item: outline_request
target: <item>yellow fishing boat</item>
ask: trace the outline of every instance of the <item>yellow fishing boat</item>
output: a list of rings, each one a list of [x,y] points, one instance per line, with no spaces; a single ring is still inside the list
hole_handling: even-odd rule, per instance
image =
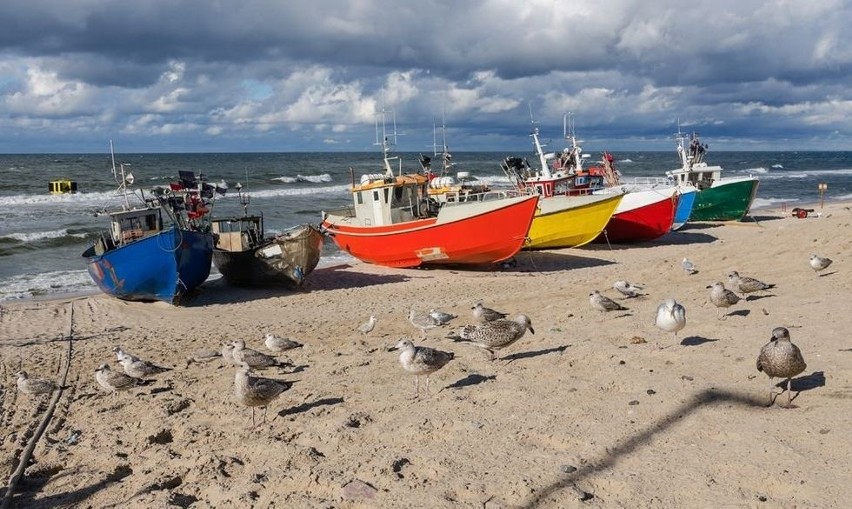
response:
[[[54,194],[77,193],[77,182],[66,179],[57,179],[49,182],[49,193]]]
[[[571,166],[559,164],[551,168],[548,160],[558,161],[554,154],[545,154],[540,143],[538,129],[534,128],[531,134],[536,155],[539,160],[539,168],[533,168],[525,158],[507,157],[500,165],[513,185],[522,192],[540,195],[539,206],[528,233],[529,240],[524,249],[540,249],[578,247],[591,242],[603,231],[623,198],[623,193],[600,195],[592,194],[593,188],[589,185],[589,177],[579,178]],[[570,154],[580,168],[580,155],[578,150]],[[587,187],[581,189],[580,184]]]
[[[595,239],[604,229],[623,198],[623,194],[611,195],[552,196],[540,198],[538,210],[534,217],[528,234],[529,242],[524,248],[528,249],[539,249],[577,247],[585,245]]]

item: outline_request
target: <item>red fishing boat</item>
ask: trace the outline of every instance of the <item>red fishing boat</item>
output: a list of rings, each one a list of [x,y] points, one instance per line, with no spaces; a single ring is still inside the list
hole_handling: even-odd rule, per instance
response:
[[[340,249],[364,262],[393,267],[415,267],[423,265],[472,265],[497,263],[512,257],[523,247],[538,203],[538,195],[511,196],[506,192],[491,191],[470,196],[464,201],[451,201],[440,203],[428,196],[428,176],[418,173],[402,174],[401,169],[395,176],[390,163],[389,150],[388,137],[383,135],[382,145],[384,165],[384,172],[361,176],[359,183],[352,185],[353,206],[324,212],[322,225]]]

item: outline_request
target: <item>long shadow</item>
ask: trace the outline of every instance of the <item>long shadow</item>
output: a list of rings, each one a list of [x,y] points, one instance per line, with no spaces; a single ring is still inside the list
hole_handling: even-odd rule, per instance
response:
[[[322,406],[328,406],[344,403],[344,398],[340,397],[335,397],[333,398],[326,398],[306,403],[293,407],[281,410],[278,415],[282,417],[306,412],[308,410]]]
[[[132,475],[133,471],[129,466],[123,465],[116,467],[113,472],[108,474],[101,480],[90,485],[79,488],[75,490],[40,498],[36,501],[34,497],[40,493],[43,487],[51,481],[64,477],[78,475],[77,472],[66,471],[56,476],[50,475],[42,477],[24,478],[21,483],[19,492],[12,497],[12,507],[30,508],[37,507],[75,507],[81,504],[88,498],[112,484]],[[5,496],[5,487],[2,492],[2,496]]]
[[[683,339],[680,344],[684,346],[698,346],[707,343],[719,341],[719,339],[714,339],[697,336],[690,336]]]
[[[600,244],[596,243],[585,246],[581,249],[587,249],[592,251],[601,250],[621,250],[641,248],[650,248],[664,245],[707,244],[716,241],[717,237],[705,233],[689,232],[678,231],[670,232],[654,240],[642,242],[622,243]]]
[[[520,252],[515,256],[516,266],[512,268],[504,269],[503,272],[530,272],[566,270],[597,267],[611,265],[615,262],[592,257],[572,255],[567,253],[562,250],[530,250]]]
[[[541,350],[515,353],[501,358],[501,360],[510,361],[532,358],[553,353],[562,353],[571,345],[562,345],[560,346]]]
[[[831,275],[836,273],[838,271],[831,271],[833,272],[828,272],[820,274],[818,274],[818,277],[823,277]]]
[[[447,389],[460,389],[460,388],[472,386],[496,379],[496,375],[485,376],[475,373],[473,373],[445,387]]]
[[[713,389],[707,389],[698,393],[690,400],[681,405],[644,430],[622,441],[610,446],[604,446],[602,455],[597,461],[592,459],[575,471],[565,474],[550,484],[536,491],[535,495],[519,507],[526,509],[532,509],[538,507],[557,491],[568,489],[578,493],[576,482],[595,473],[609,469],[615,466],[620,459],[650,444],[653,437],[664,432],[703,408],[720,403],[724,403],[759,408],[766,408],[765,403],[748,395],[740,394],[728,391]],[[592,498],[592,494],[582,493],[585,497]]]
[[[797,392],[808,391],[820,387],[824,387],[826,383],[824,372],[820,371],[816,371],[809,375],[799,377],[791,380],[791,390]],[[775,385],[786,389],[786,380],[783,380]]]

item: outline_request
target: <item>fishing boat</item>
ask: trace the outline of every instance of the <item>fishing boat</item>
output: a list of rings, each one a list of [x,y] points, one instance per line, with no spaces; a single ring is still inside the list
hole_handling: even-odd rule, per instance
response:
[[[722,177],[722,168],[718,166],[710,166],[704,161],[708,146],[699,140],[698,136],[694,133],[689,137],[679,131],[676,136],[677,142],[677,150],[681,163],[680,168],[666,172],[667,177],[675,184],[682,186],[694,186],[697,192],[688,221],[738,221],[743,219],[748,213],[756,195],[759,183],[758,178],[753,176],[731,177]]]
[[[78,190],[77,186],[77,182],[69,179],[60,178],[62,179],[56,179],[49,181],[48,189],[51,194],[61,194],[76,193]]]
[[[180,171],[181,181],[167,188],[155,190],[148,196],[141,192],[133,197],[141,199],[139,205],[131,206],[128,185],[133,185],[133,176],[125,170],[124,163],[117,172],[113,156],[113,172],[124,200],[121,210],[108,213],[111,228],[103,233],[82,255],[86,260],[88,272],[101,291],[119,299],[137,301],[161,301],[177,304],[206,280],[210,272],[214,240],[207,221],[213,187],[204,183],[203,176],[196,177],[193,172]]]
[[[243,192],[241,184],[237,183],[236,187],[243,210],[243,215],[239,217],[212,218],[211,229],[215,237],[213,264],[230,285],[245,287],[281,287],[292,290],[299,288],[307,277],[316,267],[320,259],[325,237],[316,225],[306,224],[294,226],[281,233],[269,235],[265,233],[263,215],[248,215],[249,194]]]
[[[323,212],[322,226],[341,250],[364,262],[391,267],[415,267],[433,265],[471,265],[494,264],[511,258],[523,247],[539,199],[536,195],[511,196],[508,192],[491,191],[468,197],[466,201],[449,201],[441,203],[429,198],[428,189],[429,178],[421,173],[402,173],[401,160],[396,175],[390,162],[399,158],[389,156],[392,140],[386,135],[383,118],[381,142],[383,162],[383,172],[362,175],[358,183],[352,182],[353,206]]]
[[[591,242],[603,231],[622,199],[623,194],[594,195],[586,177],[578,177],[569,166],[560,164],[554,153],[545,154],[539,138],[539,130],[535,126],[531,134],[535,153],[539,161],[539,167],[535,168],[525,159],[517,157],[508,157],[501,162],[501,167],[514,187],[522,192],[540,195],[539,206],[529,231],[530,242],[524,247],[528,249],[540,249],[578,247]]]

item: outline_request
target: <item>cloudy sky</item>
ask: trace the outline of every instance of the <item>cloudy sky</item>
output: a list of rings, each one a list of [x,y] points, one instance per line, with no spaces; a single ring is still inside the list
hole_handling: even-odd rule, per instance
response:
[[[3,0],[0,9],[0,152],[105,152],[111,138],[120,152],[374,151],[376,112],[387,110],[389,125],[395,115],[399,150],[422,151],[432,145],[433,126],[445,120],[451,150],[528,149],[531,117],[540,125],[543,136],[561,145],[563,116],[570,112],[586,148],[620,150],[671,150],[678,122],[685,131],[697,130],[715,150],[813,149],[852,150],[852,11],[847,0],[716,0],[712,1],[655,0]]]

